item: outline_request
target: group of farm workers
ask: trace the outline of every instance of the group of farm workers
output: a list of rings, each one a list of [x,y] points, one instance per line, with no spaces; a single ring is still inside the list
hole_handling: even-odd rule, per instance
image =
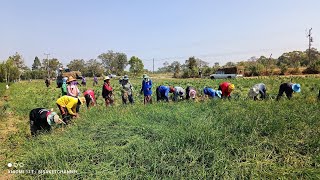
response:
[[[62,119],[51,108],[51,110],[44,108],[36,108],[30,111],[30,129],[32,135],[36,135],[38,130],[45,130],[50,131],[52,124],[67,124],[73,118],[78,118],[80,105],[86,104],[88,109],[92,106],[96,105],[96,100],[94,91],[91,88],[83,92],[84,97],[80,97],[80,91],[78,87],[78,83],[76,79],[71,76],[67,78],[63,78],[63,82],[61,89],[62,96],[57,99],[56,103],[60,112]],[[177,101],[182,99],[193,100],[197,97],[197,89],[189,85],[186,89],[178,86],[169,86],[161,85],[156,88],[156,98],[157,102],[163,100],[167,102],[169,101],[169,93],[173,93],[173,101]],[[222,82],[217,90],[210,87],[205,87],[203,90],[204,97],[215,98],[231,98],[231,94],[235,88],[235,85],[229,82]],[[122,88],[121,89],[122,103],[125,104],[129,103],[134,104],[133,89],[133,85],[129,82],[129,78],[126,74],[118,81]],[[144,74],[143,76],[140,93],[144,95],[144,104],[152,104],[152,81],[148,75]],[[110,77],[106,76],[103,80],[104,82],[102,86],[102,96],[104,99],[106,107],[113,105],[114,101],[113,88],[110,82]],[[279,100],[284,93],[285,93],[288,99],[291,99],[294,92],[300,92],[301,90],[300,84],[292,83],[282,83],[279,88],[279,92],[276,99]],[[265,84],[259,83],[250,88],[247,96],[255,100],[266,98],[266,93],[267,89]],[[94,85],[98,84],[97,78],[94,78]]]

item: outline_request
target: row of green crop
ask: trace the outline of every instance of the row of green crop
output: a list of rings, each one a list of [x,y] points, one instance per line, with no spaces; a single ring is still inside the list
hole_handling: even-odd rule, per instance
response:
[[[26,169],[57,169],[76,170],[77,174],[70,174],[66,175],[54,174],[37,175],[23,174],[18,178],[51,178],[68,179],[72,178],[81,179],[104,179],[108,178],[117,179],[158,179],[163,178],[178,179],[182,178],[193,179],[209,179],[216,178],[239,179],[277,178],[300,179],[319,178],[320,158],[319,154],[320,136],[319,128],[320,124],[317,118],[318,104],[309,104],[301,103],[297,100],[279,102],[270,101],[266,102],[224,101],[208,101],[204,103],[183,102],[178,105],[161,103],[146,107],[142,105],[132,106],[119,106],[109,110],[99,107],[93,109],[83,114],[82,118],[77,120],[63,131],[56,131],[51,134],[43,135],[24,144],[24,153],[19,156],[18,161],[24,163]]]

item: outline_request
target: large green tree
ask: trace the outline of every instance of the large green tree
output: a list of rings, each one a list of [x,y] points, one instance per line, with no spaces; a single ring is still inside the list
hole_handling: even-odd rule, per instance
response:
[[[8,85],[8,83],[13,81],[19,79],[20,75],[20,72],[13,59],[9,58],[8,59],[8,60],[1,63],[0,66],[0,81],[2,82],[6,82]]]
[[[104,67],[105,67],[106,73],[111,73],[119,75],[121,75],[128,64],[127,56],[125,53],[115,52],[114,52],[110,50],[106,53],[103,53],[98,56],[98,60],[99,58],[101,60]]]
[[[8,60],[11,64],[12,61],[13,65],[13,66],[17,67],[18,71],[18,78],[16,79],[20,80],[22,74],[27,70],[28,70],[28,68],[25,64],[23,58],[20,54],[16,52],[16,53],[8,58]]]
[[[39,70],[41,67],[41,63],[38,57],[36,56],[32,65],[32,70]]]
[[[72,71],[79,71],[83,73],[86,73],[87,69],[86,67],[86,63],[85,60],[81,59],[75,59],[71,61],[70,61],[68,65],[66,66]]]
[[[62,66],[62,62],[61,64],[60,61],[58,59],[54,58],[50,59],[43,59],[42,63],[43,69],[44,69],[48,72],[50,77],[56,77],[56,72],[58,68]]]
[[[96,59],[90,59],[90,60],[86,62],[87,73],[86,76],[91,76],[91,77],[95,75],[98,76],[102,76],[104,72],[104,70],[101,62],[100,62]]]
[[[135,76],[142,73],[144,68],[144,64],[143,64],[142,60],[135,56],[132,56],[129,61],[129,65],[130,65],[129,71],[135,75]]]
[[[194,57],[190,57],[189,59],[185,61],[185,65],[182,67],[185,67],[183,73],[183,77],[187,78],[190,77],[194,77],[198,76],[198,66],[197,59]]]

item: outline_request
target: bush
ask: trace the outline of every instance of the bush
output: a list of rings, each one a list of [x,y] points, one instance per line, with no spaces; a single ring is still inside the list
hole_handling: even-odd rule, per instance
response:
[[[319,63],[315,63],[306,68],[302,73],[305,74],[319,74],[320,72],[320,63],[318,62]]]

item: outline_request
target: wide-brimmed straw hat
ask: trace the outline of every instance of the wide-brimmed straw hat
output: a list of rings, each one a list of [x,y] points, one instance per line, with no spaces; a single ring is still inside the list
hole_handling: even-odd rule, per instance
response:
[[[76,80],[73,76],[69,76],[67,82],[68,83],[73,81],[77,81]]]
[[[295,92],[301,92],[301,88],[300,84],[293,84],[292,86],[292,90]]]
[[[65,122],[61,119],[59,117],[56,112],[51,112],[47,117],[47,121],[49,125],[53,125],[54,123],[57,124],[61,124],[61,123],[65,124]]]
[[[110,77],[109,76],[105,76],[104,79],[105,80],[110,80]]]

